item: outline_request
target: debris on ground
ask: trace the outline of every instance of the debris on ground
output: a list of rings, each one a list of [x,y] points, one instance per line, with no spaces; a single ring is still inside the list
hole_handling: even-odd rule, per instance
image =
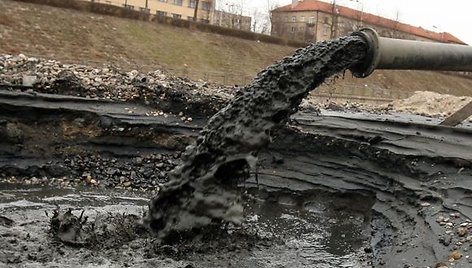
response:
[[[78,217],[73,214],[71,209],[69,209],[64,212],[62,212],[57,209],[53,211],[53,215],[50,222],[51,228],[51,232],[55,238],[64,243],[69,245],[76,246],[81,246],[85,245],[85,241],[82,235],[83,226],[87,221],[87,217],[84,217],[84,210]]]
[[[397,100],[383,106],[384,107],[392,111],[409,113],[433,117],[445,117],[449,116],[463,107],[472,101],[472,97],[462,96],[462,97],[426,91],[416,91],[411,97],[401,100]],[[468,119],[472,120],[472,117]]]
[[[201,81],[191,81],[185,78],[176,77],[159,70],[142,74],[138,70],[123,71],[111,66],[96,67],[74,64],[64,64],[55,60],[40,59],[19,54],[15,56],[11,55],[0,55],[0,86],[26,90],[34,90],[35,92],[68,95],[90,98],[97,98],[118,101],[138,102],[163,109],[167,112],[183,113],[192,112],[199,109],[198,105],[203,102],[210,103],[214,106],[203,105],[211,109],[199,111],[204,114],[212,114],[219,110],[234,94],[234,87],[223,86]]]

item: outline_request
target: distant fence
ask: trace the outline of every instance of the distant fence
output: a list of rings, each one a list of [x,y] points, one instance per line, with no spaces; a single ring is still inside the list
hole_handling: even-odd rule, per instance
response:
[[[273,44],[296,47],[301,47],[307,45],[304,43],[298,42],[267,35],[236,29],[227,28],[211,24],[180,19],[175,19],[171,17],[162,17],[142,11],[132,10],[128,8],[113,5],[105,3],[93,2],[86,0],[14,0],[14,1],[31,3],[51,6],[82,11],[87,12],[124,18],[138,20],[154,22],[182,28],[193,29],[204,32],[208,32],[248,40],[256,41]]]
[[[414,92],[405,91],[399,90],[391,90],[383,88],[370,86],[362,86],[345,84],[341,85],[331,84],[326,84],[326,85],[317,90],[313,94],[314,96],[326,99],[339,99],[355,101],[360,102],[369,101],[367,102],[384,103],[389,102],[394,100],[403,99],[410,97]]]
[[[172,74],[176,76],[183,77],[187,77],[194,80],[200,80],[217,83],[225,85],[237,85],[239,86],[249,84],[255,76],[235,72],[230,70],[226,71],[218,71],[201,69],[179,68],[166,68],[165,70]]]

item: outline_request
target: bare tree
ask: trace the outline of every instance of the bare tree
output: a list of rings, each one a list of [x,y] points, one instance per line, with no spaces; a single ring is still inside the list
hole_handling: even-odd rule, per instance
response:
[[[258,14],[259,13],[257,9],[254,9],[252,17],[253,24],[252,27],[252,31],[255,32],[256,32],[259,20],[258,17],[259,17]]]
[[[264,26],[262,27],[261,32],[261,33],[268,34],[270,35],[272,30],[273,20],[273,18],[272,11],[279,7],[278,1],[271,0],[267,0],[267,13],[266,22]]]
[[[198,17],[197,18],[198,14],[199,0],[195,0],[195,4],[194,13],[193,21],[196,22]]]
[[[267,15],[263,10],[262,12],[258,9],[254,9],[252,14],[251,15],[252,20],[253,24],[252,30],[253,32],[266,33],[267,31],[267,25],[269,24]]]

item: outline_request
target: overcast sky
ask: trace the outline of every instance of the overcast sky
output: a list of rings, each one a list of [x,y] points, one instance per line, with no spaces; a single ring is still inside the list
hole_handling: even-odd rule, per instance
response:
[[[472,0],[450,0],[446,1],[432,0],[335,0],[337,4],[365,11],[372,14],[381,16],[392,19],[396,19],[398,15],[399,21],[416,26],[420,26],[426,29],[438,32],[448,32],[470,45],[472,45],[472,13]],[[269,2],[271,6],[276,4],[281,5],[291,4],[291,0],[219,0],[220,5],[231,3],[239,6],[243,5],[243,12],[247,15],[253,15],[256,9],[260,14],[267,13],[267,7]],[[334,0],[322,0],[331,4]]]

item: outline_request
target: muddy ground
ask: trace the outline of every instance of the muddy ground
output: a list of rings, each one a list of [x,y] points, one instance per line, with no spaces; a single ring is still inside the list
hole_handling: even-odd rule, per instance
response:
[[[74,267],[78,266],[131,267],[367,267],[470,267],[468,254],[472,237],[468,233],[472,227],[471,192],[472,129],[470,125],[453,128],[436,126],[438,119],[400,114],[373,114],[307,109],[293,116],[289,125],[277,132],[269,148],[259,153],[258,168],[251,171],[250,179],[239,184],[245,203],[245,219],[241,226],[226,226],[220,230],[212,230],[194,239],[182,239],[165,246],[159,245],[151,234],[139,224],[151,196],[159,191],[159,185],[167,181],[167,172],[179,163],[181,152],[197,135],[213,110],[224,101],[220,98],[203,98],[198,94],[198,106],[209,109],[188,109],[181,97],[188,89],[175,86],[163,102],[161,98],[122,100],[71,96],[64,92],[38,93],[39,89],[14,86],[3,85],[0,94],[0,171],[2,182],[0,189],[0,235],[5,242],[0,244],[0,262],[7,267]],[[83,210],[87,221],[82,227],[80,238],[71,243],[51,230],[50,222],[57,208],[64,213],[69,207],[77,218]],[[164,88],[139,87],[152,95],[162,96]]]

